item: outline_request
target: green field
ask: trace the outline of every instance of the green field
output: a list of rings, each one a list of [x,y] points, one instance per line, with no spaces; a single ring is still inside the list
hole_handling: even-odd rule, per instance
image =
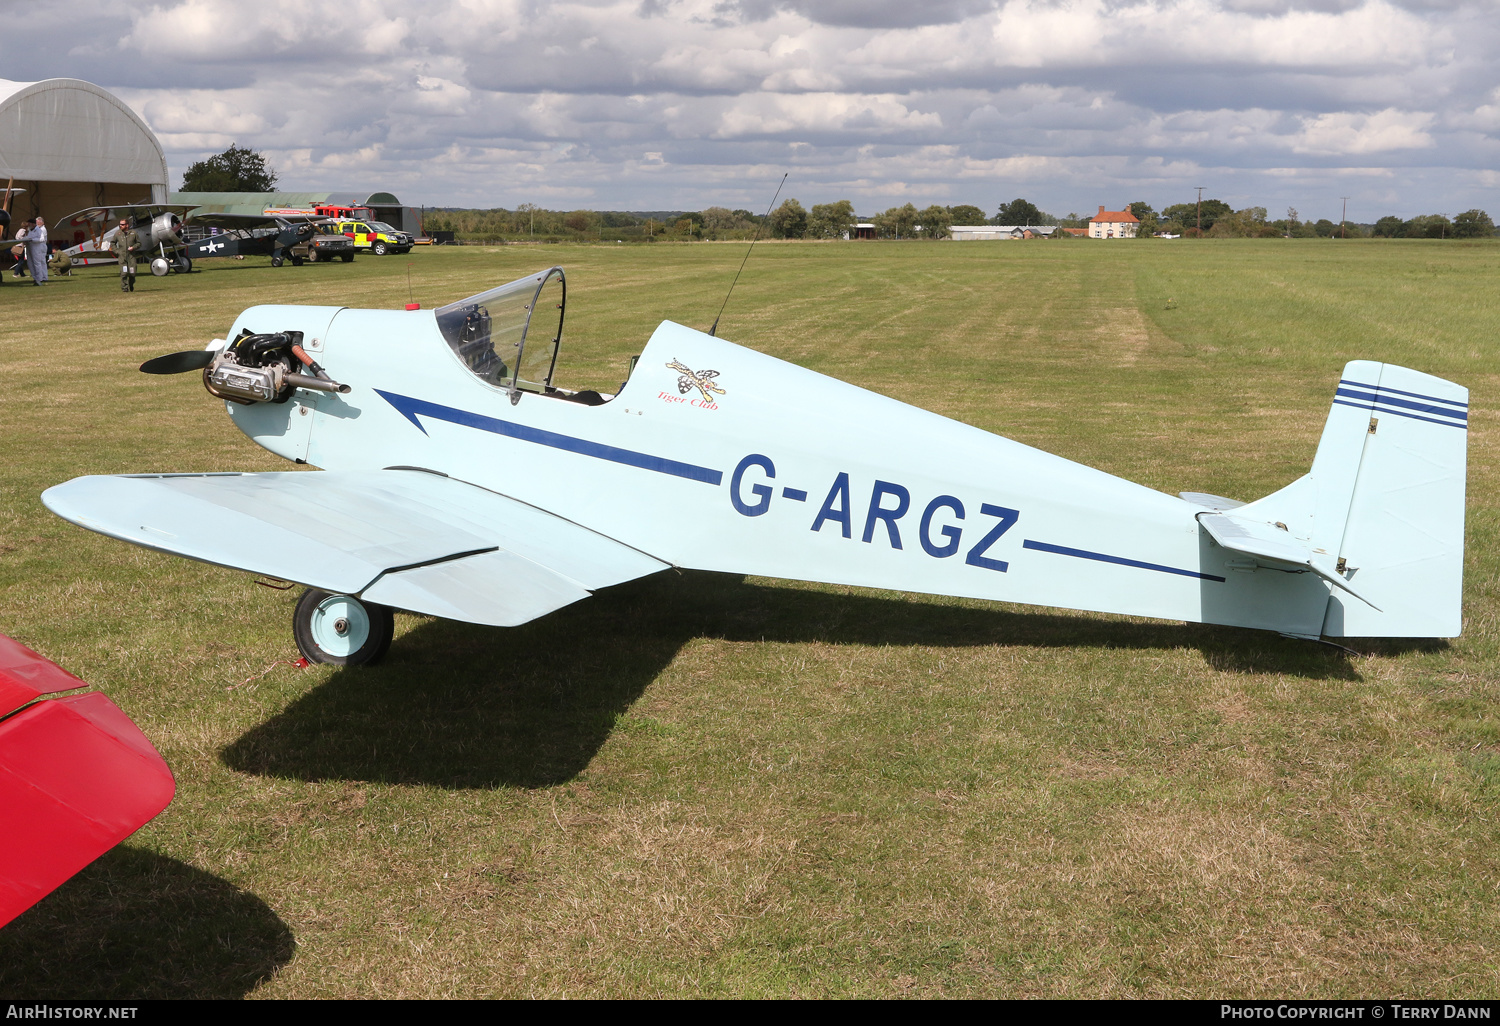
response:
[[[661,318],[709,326],[744,250],[737,244],[452,248],[303,268],[215,260],[123,295],[109,270],[88,270],[44,288],[0,286],[0,628],[101,688],[150,735],[177,775],[178,797],[155,821],[0,932],[0,993],[13,997],[306,996],[1489,996],[1500,994],[1500,585],[1496,337],[1500,332],[1500,243],[1154,242],[761,244],[748,265],[719,331],[734,341],[1157,488],[1256,498],[1307,472],[1342,363],[1358,357],[1402,363],[1472,389],[1465,636],[1450,643],[1364,643],[1358,653],[1242,630],[700,573],[668,574],[618,587],[516,630],[494,629],[401,614],[388,660],[368,669],[291,668],[294,592],[257,588],[248,576],[136,549],[66,525],[39,504],[42,489],[82,473],[287,469],[238,433],[192,375],[153,379],[134,370],[148,356],[202,346],[252,303],[440,304],[556,262],[567,267],[570,295],[558,383],[611,389]]]

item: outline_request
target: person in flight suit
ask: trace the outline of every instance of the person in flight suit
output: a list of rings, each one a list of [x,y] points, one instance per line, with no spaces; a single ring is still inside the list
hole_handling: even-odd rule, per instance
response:
[[[53,249],[48,261],[49,273],[53,276],[59,276],[66,275],[70,277],[73,265],[72,257],[62,248]]]
[[[122,292],[133,292],[136,272],[136,257],[141,248],[141,240],[139,235],[127,219],[122,219],[119,223],[118,231],[113,242],[113,247],[119,260],[121,286]]]
[[[48,267],[49,239],[44,217],[38,214],[33,220],[33,224],[26,237],[28,268],[33,284],[38,286],[45,285],[48,279]]]

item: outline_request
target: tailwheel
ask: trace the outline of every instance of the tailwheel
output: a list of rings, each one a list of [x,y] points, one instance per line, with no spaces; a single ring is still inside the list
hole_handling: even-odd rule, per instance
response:
[[[393,614],[389,607],[364,602],[357,597],[310,588],[299,598],[294,615],[294,636],[300,652],[311,662],[345,666],[369,665],[384,656],[392,640],[394,628]]]

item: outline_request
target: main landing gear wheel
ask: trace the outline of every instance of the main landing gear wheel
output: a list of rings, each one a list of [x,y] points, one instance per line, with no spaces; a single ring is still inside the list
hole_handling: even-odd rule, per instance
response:
[[[345,666],[365,665],[376,662],[387,652],[392,640],[394,628],[393,614],[389,607],[365,602],[354,596],[332,593],[318,589],[308,589],[298,601],[294,615],[294,636],[300,652],[311,662]]]
[[[282,267],[284,259],[280,252],[277,252],[272,255],[271,263],[273,267]]]

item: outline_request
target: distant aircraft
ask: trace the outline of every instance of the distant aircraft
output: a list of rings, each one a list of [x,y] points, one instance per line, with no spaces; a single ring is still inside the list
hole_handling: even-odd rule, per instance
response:
[[[281,266],[291,250],[317,233],[319,224],[326,221],[321,215],[295,213],[252,215],[213,213],[192,216],[186,226],[223,229],[220,233],[190,242],[183,239],[184,216],[196,208],[189,205],[135,204],[85,208],[63,219],[62,230],[85,231],[89,237],[66,251],[76,267],[118,263],[112,246],[121,219],[133,220],[139,233],[146,233],[151,254],[142,254],[154,275],[191,271],[193,259],[212,256],[271,255],[273,266]]]
[[[64,217],[54,232],[60,239],[68,232],[86,235],[83,241],[63,251],[71,258],[74,266],[92,266],[118,263],[118,257],[113,251],[113,240],[119,233],[119,220],[131,220],[139,234],[145,237],[146,251],[138,255],[156,276],[163,276],[172,271],[187,272],[191,270],[191,260],[181,235],[183,215],[194,208],[189,205],[155,204],[122,204],[86,208]]]
[[[209,213],[192,217],[192,225],[225,229],[219,233],[187,244],[186,251],[189,258],[265,255],[271,256],[273,266],[280,267],[290,256],[290,250],[318,233],[319,225],[326,220],[317,215],[269,213],[262,215]],[[300,264],[300,258],[293,261]]]
[[[140,368],[152,373],[198,372],[241,430],[265,449],[323,472],[86,476],[47,489],[42,501],[71,523],[148,548],[303,584],[293,634],[309,660],[351,665],[378,659],[392,639],[392,607],[493,626],[519,625],[616,583],[679,567],[1251,627],[1303,638],[1456,636],[1460,632],[1468,391],[1460,385],[1394,365],[1354,360],[1343,369],[1310,473],[1251,504],[1200,493],[1164,494],[685,327],[663,321],[615,395],[557,385],[565,295],[563,270],[556,267],[428,312],[275,305],[252,307],[206,349],[156,358]]]
[[[0,928],[162,811],[175,794],[175,783],[168,767],[134,723],[104,695],[96,692],[52,698],[56,694],[88,688],[89,684],[10,638],[0,635],[0,839]]]

